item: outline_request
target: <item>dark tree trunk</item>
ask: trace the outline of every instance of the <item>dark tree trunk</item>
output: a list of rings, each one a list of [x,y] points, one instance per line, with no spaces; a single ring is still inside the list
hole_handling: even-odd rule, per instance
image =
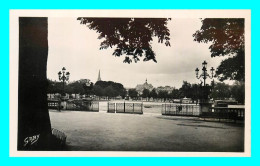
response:
[[[47,103],[47,80],[46,73],[48,50],[48,27],[47,18],[20,17],[19,20],[19,73],[18,108],[18,150],[49,150],[50,146],[51,132],[51,127]]]

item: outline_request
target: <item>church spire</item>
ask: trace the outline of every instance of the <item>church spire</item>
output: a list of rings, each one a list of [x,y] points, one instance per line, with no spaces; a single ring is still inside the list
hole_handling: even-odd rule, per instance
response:
[[[97,81],[101,81],[100,71],[99,69],[98,77]]]

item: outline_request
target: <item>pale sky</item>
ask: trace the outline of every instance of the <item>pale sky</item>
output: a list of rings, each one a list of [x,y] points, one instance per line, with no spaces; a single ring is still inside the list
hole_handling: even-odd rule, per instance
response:
[[[58,80],[58,72],[64,67],[71,73],[70,81],[89,78],[94,84],[97,81],[99,69],[101,72],[101,79],[105,81],[112,81],[121,83],[128,88],[133,88],[138,84],[144,83],[146,78],[154,87],[170,85],[177,88],[181,87],[183,80],[193,83],[197,83],[201,82],[195,77],[195,68],[199,67],[201,73],[201,64],[205,59],[208,63],[208,72],[210,67],[216,68],[224,57],[219,57],[211,58],[209,48],[208,50],[209,44],[200,43],[193,41],[192,34],[201,27],[201,23],[200,19],[172,19],[168,24],[171,36],[171,47],[166,47],[165,44],[159,44],[157,38],[153,41],[152,47],[156,54],[157,63],[152,61],[144,62],[142,60],[137,63],[130,63],[132,64],[123,63],[124,57],[116,57],[112,55],[113,49],[109,48],[105,50],[99,50],[101,40],[97,39],[98,35],[95,31],[88,29],[85,25],[81,25],[79,21],[75,18],[60,18],[48,17],[48,38],[49,48],[47,72],[47,78],[54,80]]]

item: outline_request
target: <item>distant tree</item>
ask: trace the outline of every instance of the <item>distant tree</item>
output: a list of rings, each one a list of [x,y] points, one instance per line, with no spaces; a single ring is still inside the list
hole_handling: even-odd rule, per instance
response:
[[[48,85],[47,89],[47,93],[55,93],[54,90],[54,86],[55,88],[54,82],[51,80],[47,79]]]
[[[155,88],[151,90],[153,91],[150,92],[150,97],[155,98],[159,97],[158,96],[158,95]]]
[[[48,83],[47,84],[47,93],[53,93],[51,94],[60,93],[60,95],[63,91],[63,83],[62,82],[58,82],[47,79]],[[65,87],[66,89],[66,84]]]
[[[83,84],[84,94],[89,95],[92,93],[93,93],[93,86],[94,86],[92,82],[88,82],[90,83],[85,83]]]
[[[124,87],[121,83],[118,83],[110,81],[97,81],[94,86],[94,87],[97,86],[102,87],[100,88],[104,89],[108,87],[110,87],[110,91],[112,87],[113,89],[113,93],[113,97],[117,96],[120,96],[124,98],[126,94],[126,91]],[[108,95],[108,96],[112,97],[112,96]]]
[[[102,87],[98,85],[94,85],[93,88],[93,93],[97,96],[104,96],[104,89],[103,91],[104,87],[103,89]]]
[[[133,99],[137,98],[138,96],[138,91],[137,93],[136,89],[129,89],[128,91],[128,95]]]
[[[171,98],[175,99],[179,99],[180,97],[180,93],[179,89],[176,89],[174,88],[171,93],[171,95],[170,93]]]
[[[116,96],[122,96],[120,97],[125,98],[126,94],[126,90],[122,84],[120,83],[113,82],[111,85],[114,89],[116,94]]]
[[[167,100],[165,99],[169,97],[169,96],[167,91],[159,91],[158,93],[158,97],[162,99],[164,99],[165,102]]]
[[[144,89],[142,95],[143,98],[145,98],[149,97],[150,93],[151,92],[147,89]]]
[[[186,98],[191,98],[192,94],[191,89],[191,84],[186,81],[183,81],[182,87],[180,89],[180,96],[181,98],[188,97]]]
[[[56,93],[55,84],[55,82],[51,80],[47,79],[48,85],[47,89],[47,93],[53,94]]]
[[[119,96],[122,96],[120,97],[125,98],[127,94],[127,92],[125,88],[120,92]]]
[[[70,84],[66,84],[65,87],[65,93],[69,94],[72,95],[70,94],[75,94],[75,91],[74,93],[72,86],[71,88]]]
[[[197,31],[193,34],[194,40],[198,42],[211,43],[209,48],[211,53],[211,57],[220,56],[228,56],[230,57],[222,61],[216,72],[216,73],[221,81],[230,79],[231,80],[244,81],[245,77],[245,51],[244,22],[244,18],[207,18],[202,20],[202,24],[201,29]]]
[[[217,99],[218,99],[222,100],[226,98],[230,98],[231,96],[231,89],[230,85],[228,85],[224,83],[216,83],[212,91],[211,96],[212,98],[216,100]]]
[[[242,82],[238,82],[238,81],[233,85],[232,85],[231,89],[231,93],[232,97],[233,97],[239,102],[237,103],[244,104],[245,102],[245,84]]]
[[[201,98],[201,91],[200,87],[201,89],[200,85],[196,84],[192,84],[191,86],[190,93],[191,93],[190,96],[193,101],[195,100],[196,101]]]
[[[104,90],[104,95],[110,98],[112,97],[116,97],[118,93],[113,86],[109,85],[111,86],[106,87]]]
[[[170,34],[169,30],[166,25],[169,19],[165,18],[89,18],[79,17],[80,23],[82,24],[86,24],[88,28],[97,31],[99,35],[98,39],[106,39],[101,42],[100,49],[106,49],[114,46],[115,48],[113,55],[118,56],[126,55],[124,62],[127,63],[131,63],[132,61],[137,62],[141,59],[138,59],[144,55],[144,61],[152,60],[156,63],[155,53],[152,49],[151,42],[153,39],[153,37],[158,37],[158,43],[163,43],[164,42],[166,46],[170,46]]]
[[[78,81],[76,81],[71,83],[68,85],[68,86],[72,88],[72,92],[75,94],[81,94],[82,95],[86,93],[84,93],[85,91],[82,83]]]

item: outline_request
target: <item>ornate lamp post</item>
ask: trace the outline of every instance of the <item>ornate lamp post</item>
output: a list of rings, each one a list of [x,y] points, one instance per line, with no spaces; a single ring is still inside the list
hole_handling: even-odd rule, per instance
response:
[[[202,64],[202,72],[203,73],[199,74],[199,70],[197,67],[195,70],[197,80],[198,79],[202,78],[203,80],[203,82],[201,80],[201,86],[202,84],[203,83],[203,86],[201,88],[202,96],[199,98],[201,99],[200,104],[201,108],[201,112],[208,112],[211,105],[211,103],[209,101],[209,96],[208,98],[210,91],[211,87],[207,84],[206,85],[206,80],[207,78],[212,79],[215,77],[214,74],[215,69],[212,66],[210,70],[210,75],[207,71],[207,63],[205,60]]]
[[[210,76],[207,72],[207,63],[205,60],[202,64],[202,75],[201,73],[199,77],[199,70],[197,67],[195,70],[196,74],[196,78],[198,79],[203,78],[204,82],[204,84],[202,85],[206,86],[206,79],[209,78],[211,79],[214,78],[214,72],[215,70],[212,66],[211,70],[210,68],[211,74]]]
[[[65,72],[66,70],[64,66],[62,69],[62,73],[61,71],[59,71],[58,76],[59,76],[59,80],[63,82],[63,95],[65,91],[64,90],[65,82],[69,80],[70,73],[68,72],[67,71],[65,75]]]

